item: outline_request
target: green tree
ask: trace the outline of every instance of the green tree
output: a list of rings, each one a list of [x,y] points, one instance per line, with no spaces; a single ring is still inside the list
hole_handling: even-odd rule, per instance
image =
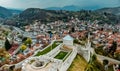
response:
[[[26,45],[22,44],[21,46],[21,50],[23,51],[28,47]]]
[[[29,47],[31,47],[32,41],[32,39],[31,38],[27,38],[26,43],[27,45],[28,43]]]
[[[103,59],[103,63],[105,70],[108,70],[108,67],[109,61],[105,59],[104,61]]]
[[[107,65],[109,62],[109,61],[105,59],[104,61],[103,59],[103,65]]]
[[[2,61],[6,61],[4,60],[9,59],[10,55],[9,54],[4,48],[0,48],[0,60]]]
[[[9,32],[7,31],[4,32],[5,36],[8,36]]]
[[[120,53],[119,52],[115,52],[114,54],[114,58],[118,60],[120,60]]]
[[[22,42],[25,42],[27,39],[27,37],[23,37]]]
[[[11,45],[8,39],[6,38],[5,44],[4,45],[6,50],[8,51],[11,47]]]
[[[112,45],[109,50],[109,53],[113,56],[117,48],[117,42],[115,41],[113,41]]]

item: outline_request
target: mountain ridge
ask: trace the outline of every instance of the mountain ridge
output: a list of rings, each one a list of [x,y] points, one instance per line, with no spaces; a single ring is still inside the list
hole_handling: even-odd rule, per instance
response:
[[[0,7],[0,17],[3,18],[9,17],[12,16],[12,13],[7,9],[1,6]]]
[[[96,10],[96,11],[100,11],[101,13],[104,12],[111,13],[116,15],[120,15],[120,6],[118,7],[106,8],[104,8]]]
[[[0,18],[7,18],[13,16],[14,14],[18,14],[22,12],[22,11],[14,9],[10,9],[0,6]]]
[[[39,20],[43,23],[52,22],[59,20],[61,20],[65,22],[68,22],[72,16],[73,17],[78,18],[80,20],[92,20],[90,21],[99,20],[101,24],[105,23],[112,24],[120,23],[119,7],[114,7],[116,8],[110,8],[110,10],[107,8],[108,9],[104,8],[96,10],[83,10],[83,9],[79,11],[75,11],[61,10],[49,10],[37,8],[29,8],[23,11],[16,16],[10,18],[5,20],[5,23],[8,24],[10,23],[11,24],[10,22],[19,23],[22,25],[28,24],[32,24],[35,20]],[[68,8],[70,8],[70,6],[65,6]],[[71,6],[71,7],[75,8],[72,6]],[[77,7],[76,10],[78,9]],[[110,11],[112,12],[109,12]]]
[[[111,13],[116,15],[120,15],[120,6],[116,7],[109,7],[101,8],[98,6],[95,7],[95,6],[86,7],[82,8],[83,7],[72,5],[68,5],[70,6],[58,7],[49,7],[44,9],[49,10],[62,10],[71,11],[75,11],[86,10],[90,10],[103,13],[106,12],[107,13]]]
[[[102,7],[95,5],[97,6],[92,5],[94,6],[84,6],[84,7],[73,5],[67,5],[69,6],[59,7],[49,7],[44,9],[49,10],[61,10],[74,11],[87,10],[96,10],[101,8]]]
[[[86,10],[74,11],[60,10],[48,10],[37,8],[29,8],[25,10],[21,13],[20,12],[20,16],[19,17],[23,20],[30,20],[28,21],[36,20],[40,20],[48,22],[53,21],[60,20],[67,21],[70,19],[67,17],[75,17],[81,20],[99,20],[103,22],[101,23],[116,23],[120,22],[120,20],[119,22],[120,16],[115,14],[111,12],[111,13],[106,12],[102,12],[102,10],[98,11],[100,10]],[[117,14],[119,12],[118,10]]]

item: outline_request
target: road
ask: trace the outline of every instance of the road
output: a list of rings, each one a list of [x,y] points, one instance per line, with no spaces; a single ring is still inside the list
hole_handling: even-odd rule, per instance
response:
[[[97,54],[95,55],[99,58],[98,59],[102,61],[106,59],[107,60],[111,63],[120,64],[120,61],[119,61],[115,59],[110,58],[108,57]]]

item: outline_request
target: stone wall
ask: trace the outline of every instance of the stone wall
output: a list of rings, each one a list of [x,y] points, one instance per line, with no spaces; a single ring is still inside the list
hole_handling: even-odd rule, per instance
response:
[[[77,48],[75,47],[73,47],[73,51],[72,52],[62,64],[60,68],[59,67],[59,71],[67,71],[67,70],[70,66],[75,57],[76,57],[77,53]]]
[[[34,54],[33,56],[35,56],[37,53],[46,49],[54,43],[56,41],[52,41],[51,44],[48,45],[48,46],[41,50],[37,50]]]
[[[80,45],[78,45],[76,44],[78,54],[82,55],[88,63],[90,59],[91,49],[92,48],[88,48],[86,45],[85,47]]]
[[[50,57],[55,57],[59,52],[61,47],[63,47],[63,44],[61,44],[59,45],[51,51],[49,53],[45,54]]]

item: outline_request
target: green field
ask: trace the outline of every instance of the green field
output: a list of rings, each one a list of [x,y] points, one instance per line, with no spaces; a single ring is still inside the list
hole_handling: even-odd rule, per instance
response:
[[[69,52],[60,51],[54,58],[63,60],[68,53]]]
[[[60,44],[55,44],[58,42],[54,42],[53,44],[44,50],[43,51],[39,51],[35,56],[38,56],[46,54],[52,50]]]

